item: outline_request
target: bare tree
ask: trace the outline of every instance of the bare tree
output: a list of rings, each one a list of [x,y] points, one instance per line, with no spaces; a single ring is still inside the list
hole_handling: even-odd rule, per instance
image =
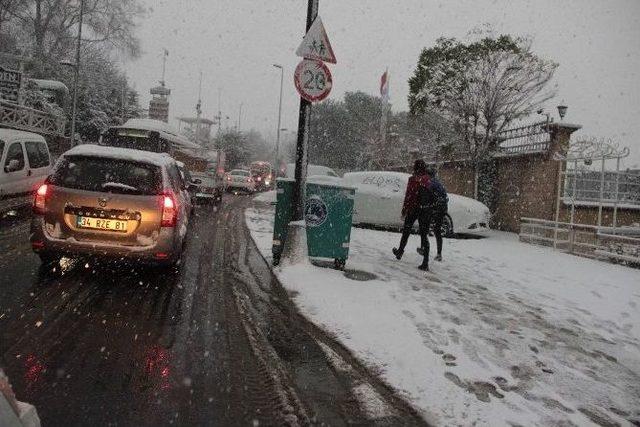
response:
[[[7,19],[18,23],[32,42],[32,54],[41,71],[46,63],[63,58],[72,50],[80,13],[80,0],[2,0],[19,3],[10,9],[0,9],[5,12]],[[133,56],[137,56],[140,51],[139,41],[134,34],[136,20],[145,12],[137,0],[85,0],[83,15],[86,37],[82,38],[85,44],[99,44],[110,47],[114,47]]]
[[[556,63],[538,57],[531,51],[531,43],[526,39],[501,36],[497,38],[487,37],[477,42],[465,44],[453,39],[439,39],[435,47],[423,50],[414,75],[410,80],[410,94],[409,99],[412,112],[416,114],[432,108],[448,120],[456,128],[460,135],[457,151],[465,153],[474,163],[477,175],[479,165],[487,160],[496,147],[498,134],[514,121],[529,115],[554,96],[555,91],[548,86],[557,67]],[[477,198],[477,177],[475,194]]]
[[[466,144],[472,151],[474,158],[482,158],[495,148],[496,136],[512,122],[529,115],[554,96],[555,92],[547,87],[557,65],[539,60],[527,50],[520,53],[502,52],[492,52],[468,64],[457,82],[457,87],[448,88],[441,98],[441,108],[448,116],[459,124]]]

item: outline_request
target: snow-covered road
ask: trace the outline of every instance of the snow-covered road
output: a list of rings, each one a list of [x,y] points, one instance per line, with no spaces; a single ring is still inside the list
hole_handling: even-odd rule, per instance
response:
[[[444,262],[431,262],[432,272],[426,274],[416,269],[421,258],[414,252],[419,238],[412,237],[403,261],[396,261],[389,250],[398,242],[399,234],[353,228],[348,268],[374,273],[377,280],[357,281],[346,278],[342,272],[313,266],[296,266],[278,269],[276,273],[303,313],[335,336],[418,408],[427,420],[436,425],[565,425],[569,422],[579,425],[627,425],[640,422],[640,271],[564,254],[549,249],[520,243],[515,235],[493,231],[481,240],[445,239]],[[247,222],[253,237],[264,256],[271,258],[273,207],[262,204],[246,211]]]

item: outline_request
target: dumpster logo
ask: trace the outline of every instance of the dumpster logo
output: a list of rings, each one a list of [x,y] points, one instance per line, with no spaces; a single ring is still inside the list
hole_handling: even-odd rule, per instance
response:
[[[321,225],[326,221],[328,214],[328,209],[326,205],[320,197],[314,196],[309,199],[306,205],[305,212],[305,218],[307,225],[313,227],[317,227]]]

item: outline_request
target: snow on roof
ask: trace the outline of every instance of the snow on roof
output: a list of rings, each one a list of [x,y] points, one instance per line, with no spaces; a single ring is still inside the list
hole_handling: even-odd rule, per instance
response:
[[[157,131],[172,143],[184,148],[188,148],[197,149],[201,148],[199,145],[190,141],[174,127],[162,121],[151,119],[141,119],[138,118],[134,119],[130,119],[122,125],[116,128],[134,129],[138,129],[150,131]]]
[[[140,162],[152,164],[158,166],[166,166],[176,161],[166,153],[156,153],[147,151],[125,148],[106,146],[102,146],[90,144],[81,144],[65,152],[62,156],[79,156],[104,157],[113,159]]]
[[[337,173],[332,169],[326,166],[311,164],[307,164],[307,177],[318,175],[325,176],[323,175],[333,176],[337,177]],[[286,167],[286,176],[292,178],[293,178],[295,173],[295,163],[288,163]]]
[[[199,122],[200,120],[200,124],[207,125],[212,125],[216,123],[214,120],[209,119],[201,117],[202,118],[192,117],[177,117],[178,120],[189,124],[194,124]]]
[[[8,142],[18,139],[28,139],[37,140],[41,141],[46,142],[44,138],[40,135],[35,133],[18,130],[6,128],[0,128],[0,140]]]
[[[69,91],[67,87],[64,83],[55,80],[35,79],[32,78],[28,80],[38,85],[37,86],[41,89],[58,91],[62,91],[68,93]]]

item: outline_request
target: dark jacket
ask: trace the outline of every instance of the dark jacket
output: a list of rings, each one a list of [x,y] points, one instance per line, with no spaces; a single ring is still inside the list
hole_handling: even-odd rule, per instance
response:
[[[419,207],[418,204],[418,195],[420,187],[428,188],[430,184],[430,179],[428,175],[412,175],[408,180],[402,212],[403,217],[409,212]]]
[[[430,181],[430,187],[434,195],[435,200],[434,201],[434,208],[438,210],[442,210],[446,211],[448,203],[448,195],[446,190],[444,186],[440,182],[436,177],[432,177]]]

